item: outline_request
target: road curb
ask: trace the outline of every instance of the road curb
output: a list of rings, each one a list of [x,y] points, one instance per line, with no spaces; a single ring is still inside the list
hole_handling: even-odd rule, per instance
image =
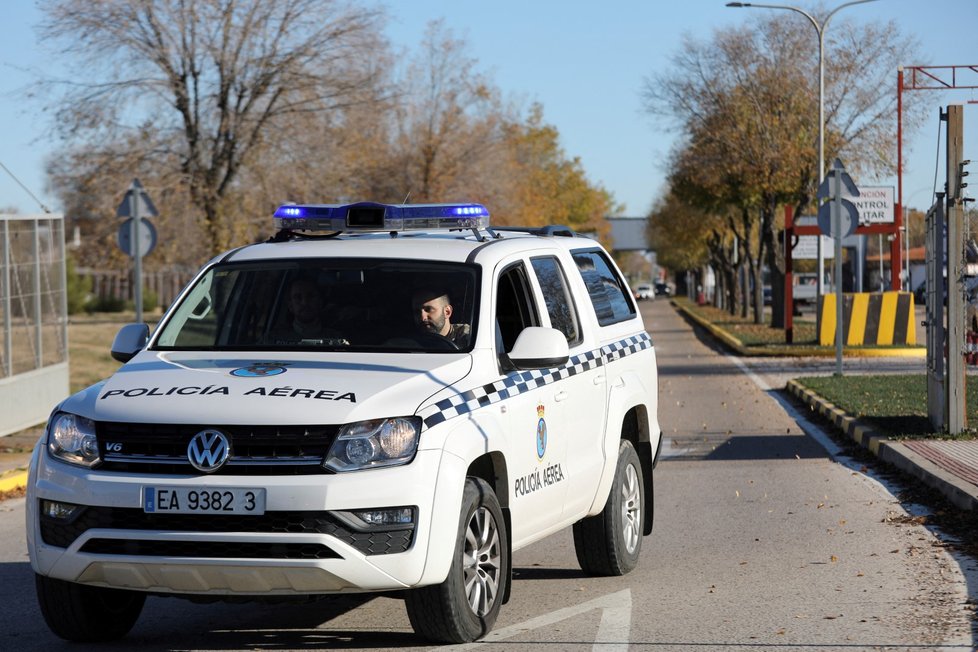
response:
[[[834,357],[836,353],[834,347],[797,346],[789,345],[791,350],[767,346],[745,347],[739,340],[726,330],[701,317],[676,301],[671,300],[672,306],[683,315],[708,331],[714,337],[735,353],[742,356],[767,357]],[[926,349],[922,347],[897,347],[887,348],[874,348],[844,347],[844,355],[850,357],[926,357]]]
[[[4,492],[22,488],[27,486],[28,472],[26,469],[16,469],[0,475],[0,492]]]
[[[899,440],[891,439],[877,432],[794,380],[790,380],[786,385],[788,392],[805,403],[815,412],[828,419],[838,430],[881,460],[920,480],[928,486],[940,492],[956,507],[967,510],[978,510],[978,487],[958,477],[902,444]]]

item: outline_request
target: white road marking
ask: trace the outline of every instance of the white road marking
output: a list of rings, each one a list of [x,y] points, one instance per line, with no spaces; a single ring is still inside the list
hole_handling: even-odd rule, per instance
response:
[[[599,649],[603,652],[607,650],[627,650],[630,633],[631,595],[630,588],[603,596],[578,605],[557,610],[508,627],[492,631],[479,642],[438,648],[443,651],[464,650],[471,650],[490,643],[494,643],[518,636],[533,630],[543,628],[597,609],[602,609],[602,617],[593,649]]]
[[[757,385],[762,391],[769,392],[772,388],[761,377],[756,374],[741,360],[737,357],[730,354],[724,354],[731,361]]]
[[[834,460],[854,470],[860,469],[862,465],[857,465],[855,461],[843,454],[843,448],[832,440],[821,427],[815,424],[804,414],[800,412],[783,397],[780,392],[773,391],[771,386],[736,356],[728,353],[724,355],[760,388],[782,406],[790,417],[794,419],[804,432],[818,442]],[[892,497],[893,492],[888,488],[884,488]]]
[[[602,608],[601,621],[595,641],[594,649],[606,650],[627,652],[630,636],[631,598],[630,590],[625,590],[607,597],[617,597],[617,606],[606,606]]]

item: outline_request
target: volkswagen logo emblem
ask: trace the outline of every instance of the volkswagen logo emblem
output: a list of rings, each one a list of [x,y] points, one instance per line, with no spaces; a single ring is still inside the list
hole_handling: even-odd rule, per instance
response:
[[[207,429],[195,434],[188,445],[187,452],[188,460],[193,467],[204,473],[212,473],[222,467],[229,457],[230,453],[230,442],[225,434],[217,430]]]

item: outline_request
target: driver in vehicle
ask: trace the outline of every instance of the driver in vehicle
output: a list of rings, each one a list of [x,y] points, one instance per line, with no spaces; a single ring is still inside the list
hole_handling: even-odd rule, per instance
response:
[[[420,290],[414,293],[412,304],[419,328],[425,332],[441,335],[460,348],[464,348],[468,346],[471,330],[470,324],[459,323],[454,325],[451,321],[454,309],[448,293],[441,289],[432,288],[424,290]]]
[[[278,329],[272,332],[269,339],[274,343],[286,343],[306,341],[314,341],[318,343],[338,343],[345,342],[339,332],[324,325],[322,316],[325,303],[323,292],[318,283],[312,277],[300,276],[293,281],[287,293],[287,308],[291,320]]]

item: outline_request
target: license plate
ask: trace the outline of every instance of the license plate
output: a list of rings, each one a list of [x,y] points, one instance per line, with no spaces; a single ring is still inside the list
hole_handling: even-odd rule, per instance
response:
[[[143,510],[147,513],[212,514],[233,514],[264,515],[266,492],[265,488],[211,488],[162,486],[162,487],[143,487]]]

